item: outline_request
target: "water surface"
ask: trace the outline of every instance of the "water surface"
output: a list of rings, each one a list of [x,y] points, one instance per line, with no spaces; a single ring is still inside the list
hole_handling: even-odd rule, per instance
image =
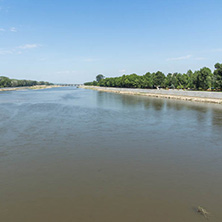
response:
[[[221,203],[222,199],[222,106],[218,105],[179,101],[106,93],[69,87],[55,89],[0,92],[0,221],[7,222],[37,222],[41,221],[50,222],[71,222],[75,221],[88,222],[124,222],[146,221],[160,222],[185,221],[194,222],[203,221],[204,218],[195,212],[195,207],[200,205],[204,207],[211,213],[210,221],[222,222]]]

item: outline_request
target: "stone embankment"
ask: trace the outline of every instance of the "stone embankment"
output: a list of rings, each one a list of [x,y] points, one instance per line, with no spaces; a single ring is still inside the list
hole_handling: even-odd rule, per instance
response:
[[[138,95],[154,97],[161,98],[173,99],[191,101],[200,102],[211,103],[222,104],[222,92],[216,92],[200,91],[180,90],[168,90],[162,89],[158,90],[154,89],[142,89],[122,88],[101,87],[93,86],[80,86],[80,88],[90,89],[99,91],[117,93],[121,94]]]

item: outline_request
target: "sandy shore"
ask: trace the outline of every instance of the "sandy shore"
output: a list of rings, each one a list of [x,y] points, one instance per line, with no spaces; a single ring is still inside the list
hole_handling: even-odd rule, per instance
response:
[[[4,88],[0,88],[0,91],[13,91],[17,90],[18,92],[18,90],[31,89],[35,90],[42,89],[54,88],[59,87],[63,87],[59,85],[35,85],[37,86],[23,87],[16,87]]]
[[[189,101],[201,102],[210,103],[222,104],[222,92],[212,92],[198,91],[178,90],[168,90],[160,89],[162,90],[150,89],[140,89],[118,88],[90,86],[80,86],[80,88],[90,89],[99,91],[117,93],[121,94],[138,95],[154,97],[161,98],[173,99]]]

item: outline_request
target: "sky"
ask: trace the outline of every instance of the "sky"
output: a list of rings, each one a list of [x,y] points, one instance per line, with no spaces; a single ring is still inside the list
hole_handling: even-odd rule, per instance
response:
[[[55,83],[80,83],[95,80],[96,75],[101,74],[107,77],[111,77],[134,73],[142,75],[148,72],[162,71],[166,74],[177,72],[185,73],[190,69],[194,71],[206,66],[213,70],[216,62],[222,63],[222,18],[221,14],[222,0],[108,0],[62,0],[0,0],[0,74],[11,78],[49,81]]]

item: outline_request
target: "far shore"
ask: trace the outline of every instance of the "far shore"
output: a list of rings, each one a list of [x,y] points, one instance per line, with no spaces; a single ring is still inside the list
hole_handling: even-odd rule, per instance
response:
[[[200,91],[180,90],[175,90],[177,89],[172,90],[160,89],[161,90],[152,89],[148,89],[128,88],[122,88],[91,86],[80,86],[80,88],[95,90],[99,91],[115,93],[122,94],[134,95],[147,96],[159,98],[173,99],[189,101],[202,102],[209,103],[222,104],[222,92],[216,92]]]
[[[35,86],[19,87],[14,87],[0,88],[0,92],[3,91],[15,91],[22,90],[31,89],[33,90],[46,89],[59,87],[63,87],[60,85],[35,85]]]

